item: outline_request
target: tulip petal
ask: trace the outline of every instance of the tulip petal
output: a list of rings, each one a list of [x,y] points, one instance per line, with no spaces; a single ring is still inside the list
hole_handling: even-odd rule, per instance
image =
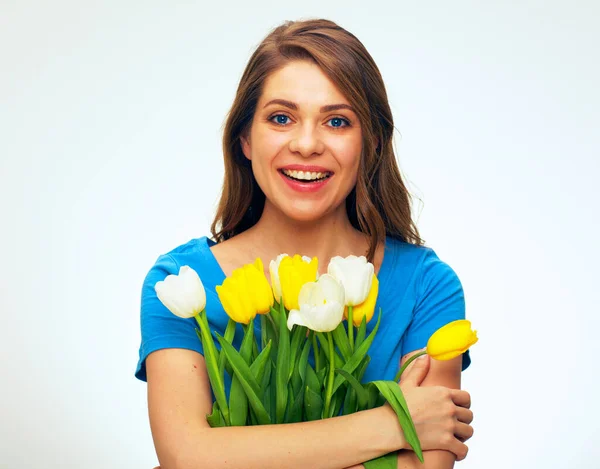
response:
[[[379,282],[377,276],[373,274],[371,287],[368,295],[364,302],[353,307],[353,322],[356,327],[360,326],[364,316],[368,323],[373,317],[377,299],[379,287]],[[345,318],[347,314],[345,310]]]
[[[179,271],[179,275],[170,274],[162,281],[155,283],[155,291],[160,301],[174,314],[183,318],[189,318],[198,314],[205,308],[206,302],[206,296],[204,287],[197,273],[188,266],[182,266]]]
[[[345,258],[338,256],[334,256],[330,261],[328,265],[328,273],[336,278],[344,286],[345,292],[346,306],[350,305],[354,306],[364,302],[368,295],[372,284],[372,278],[374,274],[374,268],[373,264],[367,261],[365,256],[358,256],[350,255]]]
[[[282,258],[278,270],[284,304],[287,310],[299,309],[299,305],[298,298],[301,287],[306,283],[316,281],[318,264],[316,257],[311,259],[311,261],[307,263],[301,256],[296,254],[292,257],[287,256]]]
[[[282,294],[281,285],[279,275],[279,268],[281,261],[284,257],[289,257],[287,253],[279,254],[275,260],[271,260],[269,265],[269,269],[271,280],[271,285],[274,297],[278,301],[280,301]]]
[[[297,310],[291,310],[288,315],[287,326],[290,331],[294,325],[304,326],[310,328],[310,325],[308,321],[306,316],[302,314]]]
[[[467,320],[457,320],[451,322],[440,328],[429,338],[427,345],[427,353],[433,358],[437,360],[449,360],[465,352],[478,341],[477,333],[471,329],[471,322]]]

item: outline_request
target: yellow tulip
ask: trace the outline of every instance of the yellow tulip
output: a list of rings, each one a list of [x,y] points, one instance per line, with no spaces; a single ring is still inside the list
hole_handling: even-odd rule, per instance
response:
[[[371,285],[367,298],[360,304],[353,307],[353,322],[356,327],[360,327],[363,317],[366,317],[366,323],[368,323],[372,318],[374,314],[376,302],[378,294],[379,282],[376,276],[374,274]],[[346,306],[344,313],[344,319],[348,319],[348,307]]]
[[[437,360],[449,360],[462,354],[478,341],[477,332],[471,329],[471,322],[468,320],[457,320],[447,324],[436,331],[430,338],[427,344],[427,354]]]
[[[258,314],[266,314],[274,303],[274,299],[271,288],[265,276],[261,259],[257,258],[255,262],[251,264],[247,264],[233,271],[231,276],[227,277],[221,286],[216,286],[216,291],[223,307],[230,318],[239,323],[247,324]]]
[[[300,310],[298,299],[301,287],[306,283],[311,282],[315,282],[317,278],[318,260],[314,257],[308,261],[299,255],[294,255],[293,257],[285,256],[280,260],[278,272],[282,295],[285,308],[289,311],[293,309]],[[278,302],[281,299],[277,298]]]

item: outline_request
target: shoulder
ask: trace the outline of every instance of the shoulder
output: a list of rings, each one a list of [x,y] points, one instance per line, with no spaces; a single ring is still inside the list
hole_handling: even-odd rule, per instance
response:
[[[388,237],[386,240],[386,248],[385,255],[389,257],[390,274],[395,277],[409,277],[411,282],[420,290],[428,288],[435,284],[445,283],[457,285],[461,285],[456,273],[449,264],[442,260],[432,248],[427,246],[411,244],[395,238]]]
[[[395,267],[402,267],[401,270],[408,271],[429,269],[436,266],[447,265],[438,256],[432,248],[425,246],[412,244],[389,236],[386,240],[385,256],[389,258],[391,264]]]
[[[163,254],[159,255],[154,264],[148,272],[144,283],[154,285],[157,281],[162,280],[169,274],[179,274],[179,269],[183,266],[189,266],[199,274],[203,280],[214,276],[218,274],[218,270],[215,268],[210,250],[210,246],[216,244],[206,236],[192,239],[178,246]]]

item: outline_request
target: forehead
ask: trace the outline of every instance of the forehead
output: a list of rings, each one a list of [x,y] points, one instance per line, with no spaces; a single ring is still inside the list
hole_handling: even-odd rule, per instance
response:
[[[305,60],[290,62],[267,77],[259,103],[263,103],[273,99],[284,99],[296,103],[300,106],[320,106],[328,104],[351,104],[318,65]]]

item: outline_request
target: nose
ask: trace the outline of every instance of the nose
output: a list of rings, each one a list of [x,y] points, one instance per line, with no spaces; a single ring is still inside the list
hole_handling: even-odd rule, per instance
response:
[[[289,143],[289,150],[294,153],[298,153],[303,157],[307,158],[315,155],[319,155],[323,153],[325,146],[319,137],[318,133],[311,125],[306,125],[297,130],[297,134],[293,135]]]

